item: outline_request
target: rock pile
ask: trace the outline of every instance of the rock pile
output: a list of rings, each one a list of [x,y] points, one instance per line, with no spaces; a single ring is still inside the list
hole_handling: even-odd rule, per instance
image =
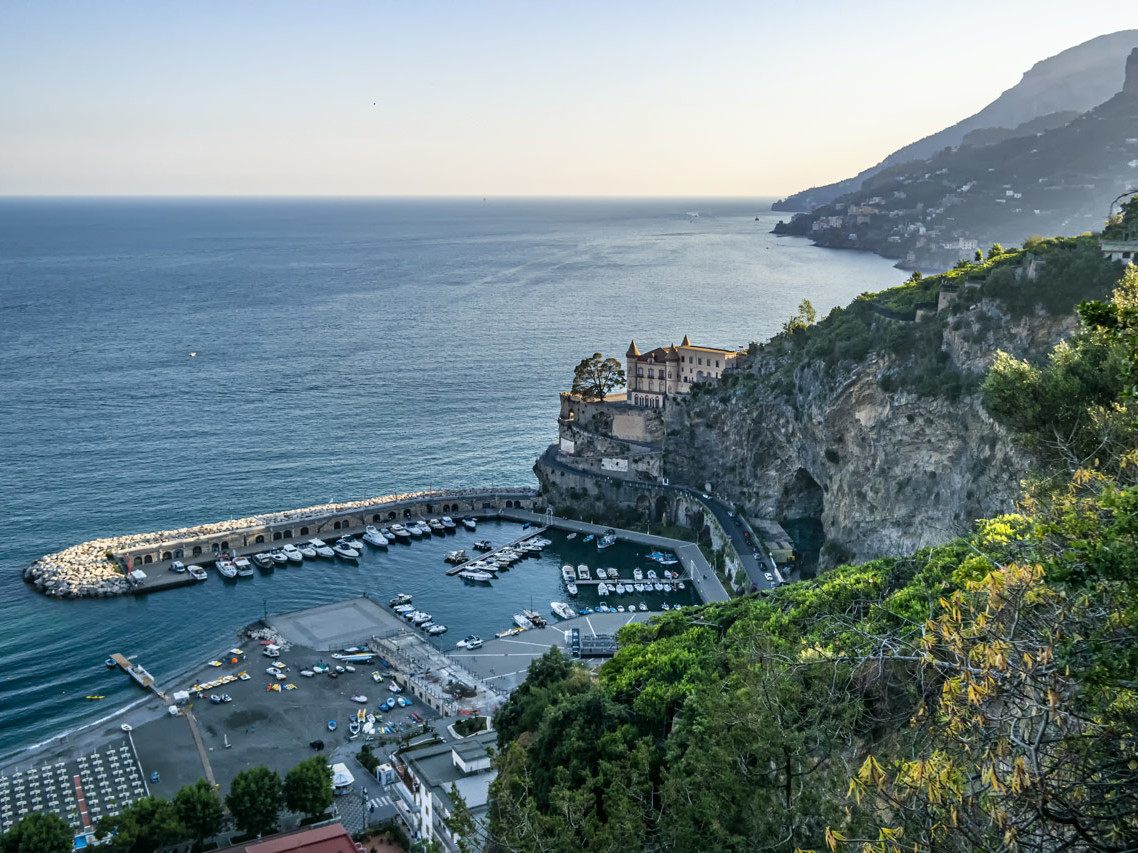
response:
[[[124,594],[130,591],[131,586],[118,562],[106,556],[115,540],[95,540],[42,557],[30,565],[24,572],[24,578],[38,590],[48,596],[68,598],[89,597],[107,597]]]

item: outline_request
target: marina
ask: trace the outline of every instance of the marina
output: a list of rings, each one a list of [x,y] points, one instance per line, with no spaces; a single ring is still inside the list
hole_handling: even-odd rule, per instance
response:
[[[456,575],[465,570],[469,570],[470,566],[477,563],[483,563],[490,560],[503,552],[515,549],[522,544],[545,533],[548,527],[526,529],[522,535],[505,545],[495,549],[482,553],[477,557],[455,566],[445,572],[449,576]]]

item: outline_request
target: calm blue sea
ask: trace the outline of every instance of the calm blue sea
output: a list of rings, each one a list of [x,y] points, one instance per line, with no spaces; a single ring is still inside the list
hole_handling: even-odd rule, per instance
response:
[[[531,463],[556,434],[557,397],[580,358],[598,350],[621,357],[633,336],[642,349],[681,340],[727,347],[769,337],[804,297],[823,312],[859,294],[897,283],[904,276],[876,256],[811,248],[805,240],[772,237],[769,200],[0,200],[0,755],[96,719],[137,696],[124,678],[107,673],[101,662],[113,650],[136,655],[160,678],[196,664],[231,644],[234,631],[261,616],[368,592],[385,598],[405,588],[451,626],[446,641],[503,629],[516,608],[558,597],[557,555],[527,563],[487,590],[440,582],[442,541],[368,558],[358,569],[308,565],[232,586],[216,582],[141,599],[71,602],[44,599],[22,583],[21,570],[40,554],[91,538],[199,523],[273,510],[421,488],[534,483]],[[107,695],[103,703],[86,703],[86,694]]]

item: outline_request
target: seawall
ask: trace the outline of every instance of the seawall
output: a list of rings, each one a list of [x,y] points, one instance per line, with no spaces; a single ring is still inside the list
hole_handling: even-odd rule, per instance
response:
[[[39,558],[24,570],[24,579],[45,595],[64,598],[108,597],[152,590],[136,586],[127,577],[133,568],[164,575],[171,562],[177,559],[188,564],[212,562],[221,551],[243,553],[261,551],[280,543],[359,531],[369,524],[382,526],[391,522],[431,515],[481,514],[505,508],[535,509],[543,505],[535,489],[506,487],[397,494],[351,502],[321,505],[178,529],[91,540]]]

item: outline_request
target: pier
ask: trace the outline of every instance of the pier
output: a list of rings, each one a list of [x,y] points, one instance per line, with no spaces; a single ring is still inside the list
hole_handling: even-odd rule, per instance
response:
[[[487,552],[481,553],[476,557],[445,571],[448,576],[453,576],[469,568],[472,564],[487,560],[504,551],[515,547],[545,532],[549,527],[541,527],[528,530],[520,537],[505,545]]]
[[[141,664],[133,663],[122,654],[114,653],[109,657],[138,684],[143,688],[151,691],[161,698],[166,702],[166,695],[157,688],[154,678]]]

